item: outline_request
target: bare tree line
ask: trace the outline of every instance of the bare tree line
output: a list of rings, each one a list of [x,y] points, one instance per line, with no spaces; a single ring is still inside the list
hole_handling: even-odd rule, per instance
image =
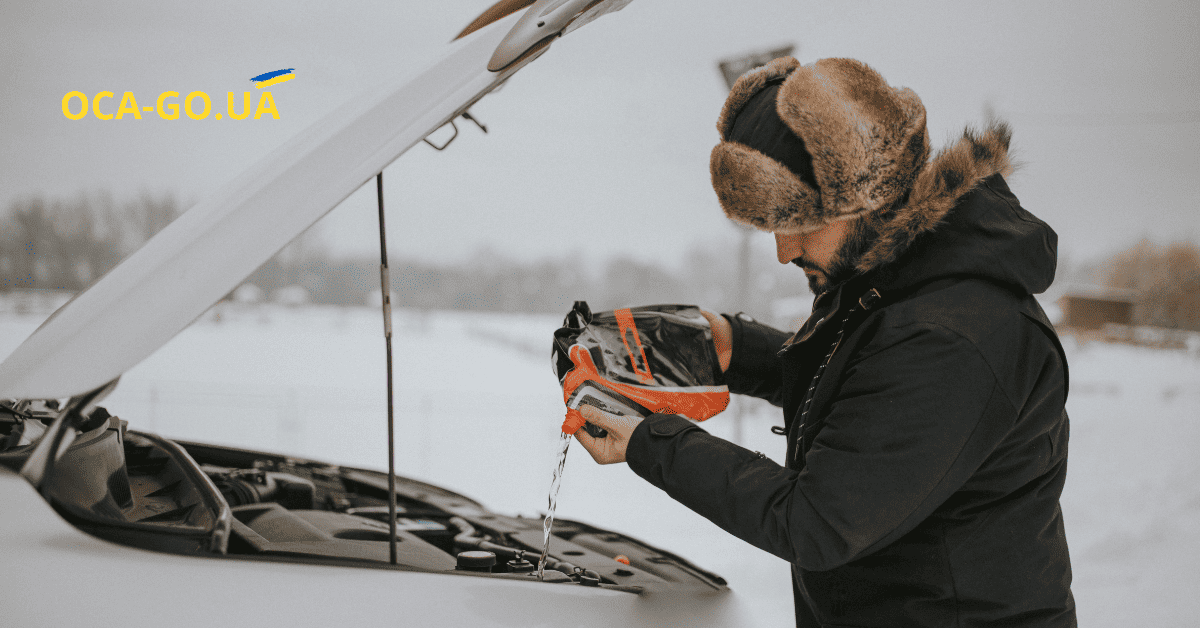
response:
[[[693,303],[725,312],[745,311],[759,318],[781,322],[772,304],[789,297],[802,301],[809,295],[802,274],[776,264],[765,241],[750,259],[748,290],[738,291],[738,244],[732,236],[727,242],[694,246],[678,269],[618,256],[597,269],[583,269],[570,257],[517,263],[485,250],[462,264],[435,264],[412,259],[392,260],[392,285],[397,305],[412,308],[565,313],[575,300],[586,300],[597,310],[651,303]],[[67,199],[24,198],[10,203],[0,218],[0,292],[19,290],[58,290],[77,292],[85,288],[182,213],[182,206],[174,196],[145,194],[121,202],[104,192]],[[1146,240],[1080,270],[1094,282],[1138,294],[1134,324],[1200,330],[1200,247],[1190,241],[1161,246]],[[317,236],[310,233],[301,236],[248,277],[244,285],[254,285],[265,299],[299,285],[309,301],[359,306],[379,291],[377,258],[341,259],[333,257]],[[748,296],[739,303],[739,291]]]
[[[618,256],[597,269],[580,268],[576,260],[568,258],[523,262],[511,261],[493,252],[481,251],[471,260],[458,264],[437,264],[405,258],[392,260],[392,286],[398,306],[413,308],[566,313],[575,300],[587,300],[597,309],[666,302],[698,303],[708,307],[767,315],[772,296],[767,289],[790,283],[790,293],[805,295],[803,276],[776,267],[765,253],[756,260],[755,286],[748,303],[736,304],[737,244],[731,239],[727,247],[696,246],[680,270]],[[183,212],[181,204],[175,196],[144,194],[122,201],[106,193],[92,193],[65,199],[30,197],[11,202],[0,216],[0,292],[34,290],[82,291]],[[266,300],[283,290],[301,287],[309,300],[320,303],[362,305],[379,292],[377,259],[338,259],[313,233],[303,234],[245,279]]]
[[[807,294],[803,275],[795,269],[782,268],[766,255],[760,257],[753,272],[758,289],[750,291],[751,297],[747,303],[736,303],[737,251],[735,242],[724,248],[695,247],[681,270],[624,257],[612,258],[599,268],[580,268],[578,261],[565,256],[529,262],[511,261],[483,251],[461,264],[435,264],[413,259],[393,259],[390,264],[394,305],[427,310],[444,309],[488,311],[566,313],[576,300],[586,300],[595,311],[651,303],[689,303],[729,312],[743,311],[770,319],[772,299],[788,294],[802,297]],[[268,295],[290,286],[302,286],[316,303],[362,304],[379,291],[378,261],[374,258],[334,259],[324,255],[311,255],[284,261],[278,255],[246,280]]]
[[[89,285],[182,213],[178,203],[172,195],[159,196],[144,194],[133,200],[118,202],[108,193],[97,193],[66,200],[32,197],[12,202],[0,219],[0,291],[16,290],[49,289],[77,292]]]

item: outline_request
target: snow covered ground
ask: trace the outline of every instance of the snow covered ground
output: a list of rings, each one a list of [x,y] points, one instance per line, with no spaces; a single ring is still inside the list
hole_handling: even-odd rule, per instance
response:
[[[1070,471],[1063,502],[1081,626],[1192,626],[1200,611],[1200,455],[1200,359],[1187,353],[1098,344],[1078,346],[1068,342],[1071,376],[1069,410],[1072,420]],[[139,429],[174,437],[274,451],[373,468],[386,468],[386,406],[381,315],[367,308],[244,308],[220,305],[128,374],[104,405]],[[561,323],[558,316],[399,310],[395,317],[398,473],[449,487],[504,512],[533,514],[544,511],[563,404],[549,364],[550,334]],[[726,577],[734,591],[760,613],[759,626],[792,624],[792,604],[787,563],[731,537],[634,476],[625,466],[598,467],[577,444],[570,452],[557,514],[616,529],[676,552]],[[743,445],[781,460],[784,440],[768,432],[780,419],[777,410],[759,403],[744,403]],[[0,315],[0,356],[8,355],[41,321],[43,315]],[[734,409],[705,423],[706,429],[728,439],[734,435]]]

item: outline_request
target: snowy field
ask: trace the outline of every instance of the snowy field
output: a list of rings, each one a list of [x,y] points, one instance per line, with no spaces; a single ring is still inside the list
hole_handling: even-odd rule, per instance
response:
[[[1075,574],[1074,589],[1082,627],[1195,626],[1200,619],[1200,455],[1200,359],[1188,353],[1099,344],[1068,346],[1071,374],[1069,411],[1072,421],[1070,469],[1063,505]],[[298,455],[333,462],[386,470],[386,400],[381,315],[374,309],[320,307],[243,309],[222,304],[126,375],[105,405],[135,428],[174,437]],[[549,366],[550,334],[561,323],[559,316],[399,311],[395,314],[398,473],[448,487],[503,512],[533,514],[544,512],[562,411],[560,392]],[[793,624],[788,564],[729,536],[633,475],[625,466],[598,467],[577,444],[570,449],[558,515],[616,529],[678,553],[727,578],[733,591],[759,613],[759,626]],[[780,419],[778,411],[764,404],[743,405],[743,445],[782,460],[784,440],[768,432]],[[41,321],[43,315],[0,315],[0,356],[8,355]],[[705,423],[706,429],[728,439],[734,435],[734,409]]]

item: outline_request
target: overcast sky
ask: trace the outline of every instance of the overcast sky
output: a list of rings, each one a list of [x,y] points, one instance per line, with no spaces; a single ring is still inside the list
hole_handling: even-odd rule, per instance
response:
[[[708,154],[717,139],[714,123],[727,91],[715,65],[722,58],[792,43],[802,63],[829,56],[859,57],[896,85],[912,87],[924,100],[934,146],[942,146],[965,125],[982,123],[987,105],[1014,125],[1014,154],[1026,165],[1010,182],[1023,205],[1058,230],[1062,252],[1075,260],[1095,257],[1147,236],[1162,242],[1200,236],[1200,2],[910,2],[759,0],[635,0],[625,9],[575,31],[472,110],[492,131],[486,136],[467,122],[454,145],[441,154],[420,144],[386,169],[392,254],[448,263],[470,259],[483,248],[520,261],[573,254],[594,262],[617,252],[676,264],[690,245],[730,243],[736,232],[723,216],[708,180]],[[186,202],[200,200],[324,114],[376,85],[420,69],[489,2],[475,0],[348,2],[211,0],[200,3],[124,0],[99,3],[5,0],[0,6],[0,206],[29,195],[68,196],[101,189],[128,198],[142,191],[175,193]],[[60,110],[64,93],[117,92],[107,109],[114,112],[121,92],[132,91],[144,107],[164,91],[205,91],[223,103],[225,92],[251,90],[248,77],[279,68],[296,68],[296,79],[272,88],[281,120],[161,120],[149,113],[140,120],[68,120]],[[318,223],[318,235],[337,254],[373,254],[377,249],[373,189],[357,192]]]

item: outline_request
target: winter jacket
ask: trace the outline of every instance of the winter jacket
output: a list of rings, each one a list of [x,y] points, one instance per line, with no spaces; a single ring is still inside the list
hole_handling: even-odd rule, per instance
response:
[[[997,168],[982,166],[971,172],[932,229],[917,235],[905,249],[887,254],[895,260],[820,296],[808,321],[793,336],[741,316],[727,316],[734,330],[733,358],[725,377],[732,392],[757,396],[783,408],[787,449],[785,466],[712,435],[678,415],[651,415],[633,432],[626,454],[631,469],[669,495],[736,536],[792,563],[798,626],[1054,626],[1076,626],[1070,565],[1059,499],[1066,476],[1068,425],[1066,413],[1067,363],[1052,326],[1032,296],[1051,285],[1056,261],[1056,234],[1019,205]],[[958,172],[935,159],[931,167]]]

